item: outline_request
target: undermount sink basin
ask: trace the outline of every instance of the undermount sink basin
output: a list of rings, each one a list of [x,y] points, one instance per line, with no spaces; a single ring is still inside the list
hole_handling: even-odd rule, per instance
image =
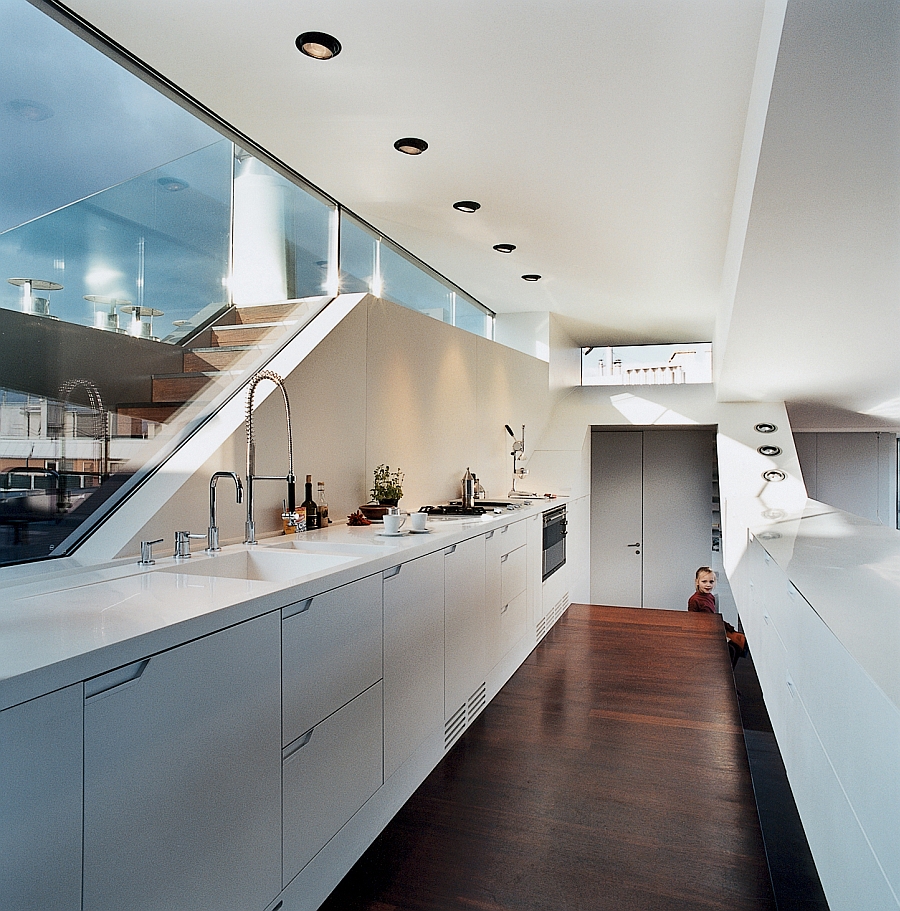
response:
[[[349,555],[356,557],[383,554],[385,550],[396,549],[396,543],[344,543],[324,541],[310,541],[297,538],[269,546],[273,550],[291,551],[295,553],[314,554]]]
[[[262,550],[247,550],[193,559],[158,571],[169,573],[270,582],[286,582],[313,572],[332,568],[356,559],[358,555],[327,553],[305,553],[297,551],[291,553],[266,549]]]

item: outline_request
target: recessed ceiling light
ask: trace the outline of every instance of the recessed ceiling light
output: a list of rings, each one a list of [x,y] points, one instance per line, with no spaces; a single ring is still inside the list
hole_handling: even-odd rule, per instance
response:
[[[762,455],[770,457],[774,457],[782,454],[782,450],[780,447],[773,445],[765,445],[758,447],[757,451]]]
[[[311,31],[300,34],[295,41],[296,46],[301,53],[315,59],[326,60],[337,56],[341,51],[341,44],[336,38],[325,33]]]
[[[420,138],[409,137],[398,139],[394,144],[394,148],[403,153],[409,155],[418,155],[428,149],[428,143]]]
[[[776,532],[770,531],[766,531],[758,533],[754,536],[760,540],[776,540],[782,538],[781,534]]]
[[[776,469],[771,469],[762,474],[763,479],[769,482],[778,482],[786,480],[786,473]]]
[[[453,203],[453,208],[461,212],[468,213],[473,213],[482,207],[479,202],[469,200],[464,200]]]
[[[521,276],[523,280],[530,282],[535,282],[541,280],[542,276],[538,274],[525,274]]]
[[[512,253],[516,249],[516,245],[507,243],[501,243],[493,246],[493,249],[499,252],[506,254]]]
[[[771,423],[767,422],[763,422],[755,425],[755,431],[762,433],[772,433],[777,431],[777,426]]]
[[[181,179],[172,177],[161,177],[156,181],[162,188],[170,192],[177,192],[188,188],[189,184],[185,181]]]
[[[42,103],[26,99],[15,99],[7,102],[4,106],[8,112],[22,120],[33,122],[38,122],[51,118],[54,114],[54,110]]]

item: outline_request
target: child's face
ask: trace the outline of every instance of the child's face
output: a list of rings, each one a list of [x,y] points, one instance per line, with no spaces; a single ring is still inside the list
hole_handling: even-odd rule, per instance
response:
[[[697,590],[703,593],[711,593],[716,585],[716,574],[711,572],[707,573],[701,573],[697,580]]]

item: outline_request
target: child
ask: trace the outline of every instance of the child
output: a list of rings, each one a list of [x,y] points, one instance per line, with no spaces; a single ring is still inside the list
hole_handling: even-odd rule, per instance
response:
[[[695,591],[688,601],[688,610],[694,612],[718,613],[716,598],[713,592],[717,579],[716,574],[710,567],[702,566],[695,573]],[[725,626],[732,666],[734,667],[738,659],[743,653],[746,643],[745,637],[734,629],[729,623],[725,622]]]

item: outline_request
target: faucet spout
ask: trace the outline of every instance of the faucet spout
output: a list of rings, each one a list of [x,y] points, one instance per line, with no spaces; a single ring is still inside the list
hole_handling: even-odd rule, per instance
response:
[[[209,513],[209,522],[206,551],[212,553],[221,550],[219,543],[219,530],[217,525],[216,508],[216,488],[217,480],[221,477],[228,477],[234,481],[236,488],[236,502],[241,504],[243,497],[243,486],[240,478],[236,473],[228,471],[217,471],[212,476],[210,482]]]
[[[249,381],[246,409],[247,455],[246,459],[247,509],[245,544],[256,544],[254,515],[253,486],[254,480],[287,480],[287,510],[293,513],[296,503],[296,482],[293,463],[292,429],[289,400],[283,378],[272,370],[260,370]],[[262,380],[268,380],[276,384],[281,391],[285,408],[289,463],[289,469],[286,477],[256,475],[255,458],[255,441],[253,433],[253,402],[256,388]]]

